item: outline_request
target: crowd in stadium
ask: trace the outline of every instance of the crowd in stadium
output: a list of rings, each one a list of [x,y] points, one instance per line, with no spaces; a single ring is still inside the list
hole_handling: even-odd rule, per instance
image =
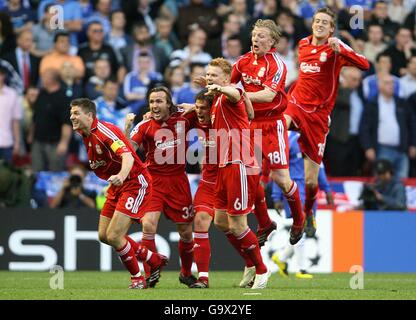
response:
[[[415,0],[380,1],[342,0],[321,1],[271,0],[157,0],[95,1],[55,0],[12,0],[0,2],[0,152],[0,157],[19,167],[30,167],[34,173],[42,171],[63,171],[87,160],[81,141],[72,131],[69,119],[69,102],[83,96],[95,101],[99,119],[113,123],[123,129],[125,115],[131,111],[142,116],[148,109],[146,100],[149,89],[162,84],[171,90],[174,103],[193,103],[195,96],[202,88],[192,80],[204,75],[206,66],[213,58],[223,56],[233,64],[244,53],[250,50],[250,32],[256,19],[272,19],[281,27],[282,35],[276,50],[287,67],[286,85],[288,89],[298,76],[297,49],[298,41],[310,34],[311,18],[316,10],[327,5],[338,14],[336,35],[371,62],[370,71],[362,72],[354,68],[344,68],[341,74],[340,83],[325,154],[326,171],[331,176],[370,176],[375,159],[384,158],[394,163],[394,172],[399,178],[416,177],[416,85]],[[363,11],[354,9],[357,4]]]

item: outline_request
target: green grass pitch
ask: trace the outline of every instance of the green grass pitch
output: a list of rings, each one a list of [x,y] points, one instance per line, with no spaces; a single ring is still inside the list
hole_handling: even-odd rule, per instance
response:
[[[0,299],[36,299],[40,300],[99,299],[178,300],[253,300],[264,299],[268,300],[287,299],[416,299],[416,273],[410,273],[364,273],[364,289],[354,291],[350,287],[350,280],[353,274],[316,274],[313,280],[303,280],[295,278],[293,274],[288,278],[282,278],[277,274],[272,275],[267,289],[258,290],[241,289],[237,287],[243,272],[210,272],[210,289],[189,289],[178,282],[178,272],[163,272],[162,277],[156,288],[144,290],[128,290],[129,278],[127,272],[64,272],[64,290],[54,290],[50,288],[50,280],[53,274],[46,272],[4,272],[0,273]]]

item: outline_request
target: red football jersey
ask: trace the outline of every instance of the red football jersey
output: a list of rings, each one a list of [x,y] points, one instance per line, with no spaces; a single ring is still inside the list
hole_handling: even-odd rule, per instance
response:
[[[214,131],[211,125],[204,125],[198,122],[195,125],[195,129],[198,129],[198,133],[199,141],[204,149],[204,157],[202,161],[202,175],[201,179],[207,182],[214,183],[215,184],[218,172],[218,158],[216,146],[216,136]]]
[[[254,157],[254,150],[253,139],[250,139],[250,128],[243,98],[242,98],[236,103],[232,103],[227,99],[225,95],[222,94],[215,97],[211,110],[211,122],[214,129],[216,129],[217,143],[217,148],[219,159],[219,167],[223,167],[231,163],[242,163],[247,166],[258,167]]]
[[[335,103],[338,89],[340,71],[343,66],[353,66],[366,71],[369,67],[369,63],[364,56],[356,53],[348,46],[339,39],[340,49],[340,53],[336,54],[327,43],[319,46],[312,45],[312,35],[299,41],[299,66],[300,70],[298,79],[289,92],[289,98],[291,102],[304,109],[308,112],[312,112],[318,108],[324,108],[329,115]]]
[[[232,72],[231,82],[235,84],[241,81],[245,91],[250,92],[255,92],[263,90],[267,87],[271,90],[276,93],[275,97],[272,102],[262,103],[252,103],[254,108],[255,116],[254,121],[273,118],[274,119],[283,117],[283,113],[287,105],[287,97],[284,91],[287,71],[286,65],[277,54],[274,48],[262,56],[258,57],[250,51],[244,55],[234,64]]]
[[[196,115],[193,113],[189,115],[183,116],[181,112],[174,112],[167,121],[160,122],[153,119],[145,120],[137,124],[129,136],[138,146],[142,145],[146,154],[146,161],[150,173],[158,175],[169,175],[180,174],[185,171],[187,142],[186,136],[188,132],[193,126],[193,121],[196,121]]]
[[[81,132],[78,131],[81,135],[88,154],[89,165],[96,175],[100,178],[106,180],[111,176],[119,173],[122,166],[122,159],[121,155],[124,153],[131,153],[135,160],[132,168],[126,180],[135,179],[145,170],[145,166],[136,154],[128,140],[117,126],[107,122],[102,122],[95,118],[92,124],[90,136],[83,136]]]

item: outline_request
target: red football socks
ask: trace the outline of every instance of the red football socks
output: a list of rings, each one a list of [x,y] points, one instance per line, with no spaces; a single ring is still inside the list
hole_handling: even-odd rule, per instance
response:
[[[263,274],[267,272],[267,268],[262,259],[259,245],[256,237],[249,227],[244,231],[244,232],[236,237],[236,238],[240,245],[241,250],[243,250],[249,257],[254,264],[256,268],[256,274]]]
[[[136,256],[132,246],[131,245],[129,241],[126,241],[126,244],[121,248],[116,250],[123,264],[133,277],[137,277],[140,276],[140,270]]]
[[[204,232],[194,231],[194,239],[195,243],[194,250],[194,260],[197,266],[198,271],[200,280],[208,281],[209,266],[211,255],[211,250],[208,232]]]
[[[244,260],[245,262],[246,267],[253,267],[254,265],[253,261],[251,259],[247,254],[245,251],[241,250],[240,243],[238,239],[230,232],[232,231],[226,231],[225,234],[228,240],[240,255]]]
[[[263,187],[259,184],[258,185],[256,195],[254,213],[257,219],[259,226],[260,229],[263,229],[269,226],[272,222],[268,214],[267,204],[266,202],[265,195]]]
[[[193,260],[193,256],[194,256],[193,252],[194,248],[194,241],[192,240],[189,242],[184,242],[181,238],[178,245],[179,253],[179,254],[181,261],[181,274],[186,277],[192,275],[192,271],[191,271]]]
[[[289,205],[291,212],[291,213],[293,220],[293,225],[299,227],[303,226],[304,220],[304,216],[302,210],[302,204],[299,191],[297,184],[293,181],[292,186],[289,191],[285,196]]]

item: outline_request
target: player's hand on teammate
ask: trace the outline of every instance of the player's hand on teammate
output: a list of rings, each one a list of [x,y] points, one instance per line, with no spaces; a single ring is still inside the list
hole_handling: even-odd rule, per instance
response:
[[[183,115],[189,114],[190,113],[194,111],[195,110],[195,106],[194,104],[184,103],[180,103],[182,104],[177,104],[178,108],[183,109]]]
[[[121,186],[123,183],[125,179],[121,174],[116,174],[118,175],[113,175],[109,177],[107,181],[111,183],[112,185],[117,186]]]
[[[143,116],[143,120],[148,120],[152,118],[152,115],[150,111],[146,112]]]
[[[328,43],[331,48],[335,53],[339,53],[340,51],[340,46],[339,39],[335,37],[330,37],[332,38],[328,38]]]
[[[204,95],[220,94],[221,92],[221,88],[223,88],[219,85],[215,84],[209,84],[211,85],[206,85],[206,87],[208,90],[208,92]]]

